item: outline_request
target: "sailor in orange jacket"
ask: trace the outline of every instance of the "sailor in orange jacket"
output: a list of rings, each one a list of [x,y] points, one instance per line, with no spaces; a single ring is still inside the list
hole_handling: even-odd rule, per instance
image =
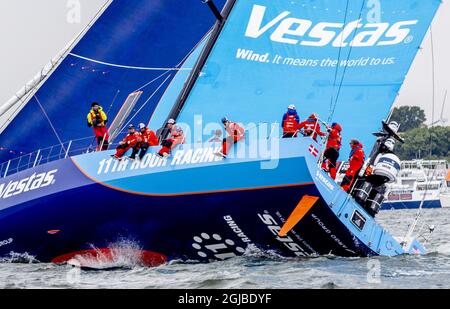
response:
[[[100,105],[96,102],[94,102],[90,111],[87,116],[88,127],[93,127],[94,133],[97,143],[97,151],[103,151],[108,149],[109,143],[109,134],[107,129],[106,124],[108,120],[107,116]]]
[[[352,150],[350,154],[349,167],[343,180],[341,186],[343,190],[348,192],[354,183],[357,175],[363,166],[365,159],[365,154],[363,150],[363,146],[358,140],[354,139],[349,142]]]
[[[302,130],[303,128],[303,132],[304,136],[312,136],[315,141],[317,141],[317,137],[318,135],[323,136],[327,135],[325,134],[327,133],[321,132],[321,127],[318,119],[316,114],[311,114],[307,120],[300,123],[297,129],[298,130]]]
[[[133,147],[133,151],[130,157],[130,159],[135,159],[140,150],[139,157],[142,161],[143,158],[146,154],[150,146],[157,146],[159,143],[158,139],[155,133],[155,132],[148,128],[147,127],[144,123],[140,123],[138,129],[139,127],[140,140],[137,145]]]
[[[222,150],[223,151],[217,154],[221,156],[225,158],[226,158],[232,145],[233,145],[242,140],[245,138],[245,129],[243,128],[238,124],[234,122],[229,121],[225,116],[222,120],[223,126],[224,124],[225,130],[229,136],[223,139]]]
[[[328,130],[329,134],[325,152],[324,151],[324,156],[322,166],[324,170],[329,172],[331,178],[336,179],[337,169],[337,161],[339,157],[339,153],[342,143],[342,135],[341,137],[342,127],[337,123],[333,123],[331,127]]]
[[[158,151],[158,156],[162,157],[170,155],[171,150],[175,148],[177,145],[182,144],[185,142],[185,137],[182,128],[177,125],[176,126],[176,121],[173,119],[169,119],[166,128],[163,130],[169,130],[169,136],[166,140],[162,141],[161,145],[163,146],[159,152]]]
[[[293,138],[297,137],[298,134],[299,118],[296,108],[294,105],[289,105],[287,113],[286,112],[283,116],[282,123],[283,134],[283,138]]]
[[[140,139],[140,134],[136,131],[134,126],[130,125],[128,128],[128,133],[125,137],[119,144],[119,145],[116,149],[116,153],[113,157],[120,160],[127,151],[134,147],[139,143]]]

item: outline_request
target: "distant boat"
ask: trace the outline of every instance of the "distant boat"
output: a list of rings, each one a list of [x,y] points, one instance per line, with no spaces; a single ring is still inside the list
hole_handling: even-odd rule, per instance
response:
[[[145,264],[156,265],[174,259],[203,261],[222,260],[257,250],[274,252],[286,257],[329,255],[353,257],[423,254],[427,250],[414,237],[396,238],[374,219],[383,197],[375,188],[382,187],[362,177],[358,193],[348,194],[321,169],[320,161],[325,142],[308,137],[281,140],[267,124],[277,124],[289,104],[296,103],[302,118],[316,112],[329,122],[337,121],[344,127],[344,141],[356,136],[368,147],[376,141],[371,133],[380,129],[379,120],[386,118],[439,5],[440,0],[383,0],[378,20],[374,7],[363,0],[318,0],[312,4],[310,0],[228,0],[211,31],[202,19],[201,8],[194,9],[178,0],[166,0],[154,5],[152,1],[131,1],[114,1],[25,105],[21,100],[15,117],[0,136],[0,144],[9,149],[15,148],[14,139],[20,136],[26,149],[39,143],[40,136],[24,125],[24,114],[39,128],[46,143],[56,136],[60,146],[45,144],[18,158],[6,157],[0,171],[4,177],[0,182],[0,258],[13,253],[27,253],[42,262],[65,263],[81,255],[96,259],[115,255],[108,248],[125,239],[138,245],[128,252],[142,256]],[[187,128],[201,127],[200,134],[174,150],[170,159],[160,159],[152,148],[142,161],[112,160],[112,151],[96,152],[89,150],[90,138],[79,145],[80,124],[71,129],[69,123],[84,122],[88,98],[95,100],[98,90],[105,102],[119,102],[132,113],[110,112],[120,116],[117,133],[128,123],[148,120],[151,128],[163,127],[171,117]],[[215,155],[221,145],[202,143],[204,124],[211,124],[212,132],[223,115],[245,124],[248,132],[246,139],[235,146],[226,160]],[[399,168],[396,155],[377,155],[374,175],[392,180]],[[175,37],[166,32],[191,27],[193,19],[199,30]],[[388,137],[396,133],[385,123],[381,133]],[[180,63],[175,61],[181,49],[185,52]],[[343,147],[341,156],[348,156],[348,149]]]
[[[448,171],[448,162],[444,160],[414,160],[412,161],[403,161],[401,165],[401,170],[396,182],[388,186],[387,199],[384,203],[382,209],[418,209],[423,202],[422,208],[435,208],[450,207],[446,202],[445,196],[448,186],[446,179]]]

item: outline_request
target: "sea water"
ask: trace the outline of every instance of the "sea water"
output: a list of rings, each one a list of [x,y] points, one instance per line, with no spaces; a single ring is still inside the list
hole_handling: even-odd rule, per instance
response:
[[[114,266],[107,262],[99,261],[97,268],[107,270],[87,271],[68,265],[38,264],[32,263],[32,257],[20,255],[15,258],[23,263],[13,263],[6,261],[0,264],[0,288],[222,288],[247,288],[251,289],[274,288],[450,288],[450,209],[424,210],[421,225],[422,242],[426,240],[426,246],[430,253],[424,256],[401,256],[390,258],[383,257],[371,258],[343,258],[330,256],[313,258],[283,258],[273,254],[252,255],[206,264],[174,262],[155,268],[147,268],[138,265],[133,257],[122,256]],[[378,219],[393,235],[404,236],[416,213],[415,209],[380,212]],[[435,232],[430,234],[428,228],[435,225]]]

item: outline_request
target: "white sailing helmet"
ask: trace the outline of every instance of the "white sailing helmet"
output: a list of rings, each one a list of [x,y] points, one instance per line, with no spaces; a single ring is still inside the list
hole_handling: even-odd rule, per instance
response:
[[[140,123],[138,127],[140,131],[141,130],[146,128],[146,126],[144,123]]]
[[[177,122],[173,119],[169,119],[167,123],[170,124],[174,124]]]
[[[288,106],[288,109],[291,110],[296,110],[296,106],[292,104]]]

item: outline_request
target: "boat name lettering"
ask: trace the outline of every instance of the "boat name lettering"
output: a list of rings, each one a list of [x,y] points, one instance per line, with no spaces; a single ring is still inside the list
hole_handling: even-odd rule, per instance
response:
[[[104,174],[122,172],[130,170],[140,170],[152,168],[163,167],[169,165],[174,166],[178,166],[194,164],[208,163],[222,161],[223,159],[214,154],[220,150],[220,148],[214,148],[210,147],[206,148],[182,149],[175,152],[171,158],[164,159],[159,157],[154,153],[148,154],[141,160],[135,160],[133,161],[125,159],[119,161],[112,158],[108,159],[104,159],[99,162],[99,166],[97,171],[97,175]]]
[[[339,245],[343,248],[345,249],[349,249],[348,248],[336,235],[332,234],[332,232],[315,214],[311,214],[312,217],[316,222],[324,231],[325,233],[329,234],[331,239],[332,239]]]
[[[278,43],[316,47],[332,46],[338,48],[350,46],[355,47],[388,46],[403,43],[407,44],[412,42],[413,38],[410,34],[411,30],[410,27],[417,24],[419,20],[409,20],[399,21],[393,24],[387,22],[379,23],[368,23],[364,24],[361,19],[351,21],[345,24],[340,21],[334,21],[320,22],[316,24],[311,20],[292,17],[290,11],[285,11],[281,13],[273,19],[269,20],[266,13],[267,7],[260,5],[254,5],[251,14],[245,34],[246,37],[258,39],[264,34],[270,32],[270,40]],[[352,36],[356,29],[363,29],[356,35]]]
[[[318,170],[316,173],[316,178],[320,180],[325,186],[326,187],[331,191],[333,191],[335,187],[321,172],[321,171]]]
[[[294,241],[291,237],[287,236],[283,237],[278,236],[278,235],[281,230],[281,228],[277,221],[271,215],[266,213],[267,214],[258,214],[258,216],[262,222],[266,225],[270,232],[275,236],[276,236],[276,240],[283,244],[285,246],[297,256],[308,256],[308,252],[307,254],[300,245],[294,242]]]
[[[0,242],[0,247],[3,247],[8,245],[12,243],[13,243],[14,239],[13,241],[13,238],[11,238],[1,241]]]
[[[20,180],[14,181],[10,181],[8,184],[4,183],[0,184],[0,199],[6,199],[15,196],[19,195],[26,192],[32,191],[49,186],[55,183],[55,177],[54,177],[58,170],[57,169],[49,172],[40,173],[40,174],[35,173],[29,177]]]

